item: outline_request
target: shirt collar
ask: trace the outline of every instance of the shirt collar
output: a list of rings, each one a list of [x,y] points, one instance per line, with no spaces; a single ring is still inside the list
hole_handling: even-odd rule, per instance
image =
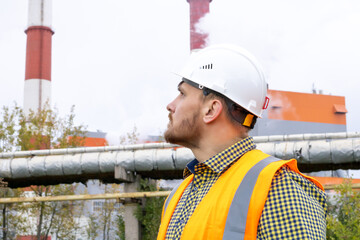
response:
[[[247,152],[255,148],[255,145],[252,137],[248,137],[234,144],[228,148],[208,159],[202,163],[209,167],[213,171],[218,174],[224,171],[229,166]],[[195,159],[188,163],[185,169],[183,174],[184,178],[192,174],[195,174],[195,166],[200,162],[196,159]]]

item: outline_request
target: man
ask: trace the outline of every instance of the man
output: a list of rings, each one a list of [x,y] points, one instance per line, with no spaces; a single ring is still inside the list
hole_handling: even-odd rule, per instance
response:
[[[158,239],[277,239],[325,239],[326,227],[326,198],[322,186],[315,180],[301,174],[298,170],[294,159],[286,161],[275,158],[256,149],[249,132],[254,126],[257,118],[261,116],[269,101],[266,96],[267,88],[263,72],[254,58],[246,51],[235,46],[218,45],[206,48],[192,55],[180,75],[182,79],[178,86],[179,94],[167,107],[169,114],[169,122],[165,137],[168,142],[182,145],[190,149],[196,158],[188,164],[184,172],[184,181],[174,189],[165,202]]]

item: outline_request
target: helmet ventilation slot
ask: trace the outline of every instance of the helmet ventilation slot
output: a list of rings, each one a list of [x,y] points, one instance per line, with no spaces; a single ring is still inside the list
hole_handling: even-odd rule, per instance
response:
[[[213,68],[213,64],[212,63],[210,64],[204,65],[199,68],[201,69],[212,69]]]

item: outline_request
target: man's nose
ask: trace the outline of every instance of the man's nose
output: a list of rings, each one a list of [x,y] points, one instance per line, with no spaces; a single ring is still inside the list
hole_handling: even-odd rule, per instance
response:
[[[173,101],[169,103],[166,107],[167,110],[172,113],[175,111],[175,103],[174,105],[175,100],[173,100]]]

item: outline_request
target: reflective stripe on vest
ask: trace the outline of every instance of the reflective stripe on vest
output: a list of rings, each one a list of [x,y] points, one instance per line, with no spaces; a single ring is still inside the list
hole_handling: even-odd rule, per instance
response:
[[[269,156],[259,162],[248,171],[245,176],[238,188],[233,199],[227,216],[223,239],[229,240],[230,239],[244,239],[245,230],[246,226],[246,222],[250,201],[253,191],[255,185],[259,175],[262,170],[269,164],[276,161],[281,160],[272,156]]]
[[[163,213],[163,217],[164,217],[167,207],[173,196],[181,184],[181,183],[179,184],[173,188],[173,189],[167,198],[164,205]]]

